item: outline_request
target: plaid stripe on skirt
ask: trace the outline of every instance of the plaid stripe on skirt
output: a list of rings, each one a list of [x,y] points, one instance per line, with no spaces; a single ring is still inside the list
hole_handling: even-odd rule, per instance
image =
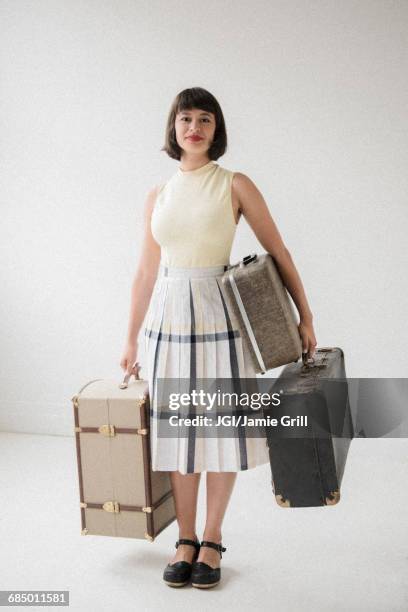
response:
[[[236,320],[226,300],[221,278],[228,265],[194,268],[165,267],[161,262],[146,316],[144,333],[151,412],[150,413],[152,470],[157,471],[177,470],[182,474],[206,471],[242,471],[270,461],[265,437],[232,437],[200,437],[193,434],[186,436],[158,437],[157,378],[182,378],[191,380],[203,378],[243,378],[256,376],[241,337]]]

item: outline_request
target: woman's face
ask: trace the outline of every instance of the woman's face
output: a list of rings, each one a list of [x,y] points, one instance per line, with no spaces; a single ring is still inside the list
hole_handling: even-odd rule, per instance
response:
[[[206,153],[210,147],[213,139],[216,127],[214,114],[200,109],[191,109],[182,111],[176,115],[175,124],[176,139],[179,146],[187,153],[200,154]]]

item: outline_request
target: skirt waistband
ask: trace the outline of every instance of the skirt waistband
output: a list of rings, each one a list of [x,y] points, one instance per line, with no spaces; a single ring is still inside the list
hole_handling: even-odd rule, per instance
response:
[[[187,277],[185,278],[194,277],[211,277],[223,275],[224,272],[232,266],[228,265],[221,265],[206,267],[169,267],[159,263],[158,277]]]

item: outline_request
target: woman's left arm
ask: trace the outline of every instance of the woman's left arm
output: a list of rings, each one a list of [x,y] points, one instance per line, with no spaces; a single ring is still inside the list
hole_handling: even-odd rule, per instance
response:
[[[302,351],[307,353],[307,358],[313,358],[317,344],[313,327],[313,316],[307,300],[301,279],[289,251],[286,247],[261,193],[249,177],[241,173],[235,173],[232,182],[232,189],[234,197],[238,200],[240,210],[246,219],[259,241],[266,251],[272,255],[278,267],[283,281],[293,299],[299,312],[300,321],[298,327],[302,343]]]

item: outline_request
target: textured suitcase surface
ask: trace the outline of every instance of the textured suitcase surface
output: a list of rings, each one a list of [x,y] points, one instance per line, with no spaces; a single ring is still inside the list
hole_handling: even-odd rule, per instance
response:
[[[80,507],[82,535],[88,534],[147,539],[151,541],[176,518],[174,502],[169,472],[151,471],[149,423],[149,399],[147,382],[140,378],[130,383],[127,388],[121,390],[117,382],[99,379],[88,383],[72,399],[74,412],[76,444],[80,495]]]
[[[314,365],[290,364],[285,367],[273,388],[284,393],[285,400],[281,410],[287,415],[293,418],[300,414],[309,414],[308,420],[311,426],[310,437],[301,437],[290,434],[291,437],[277,437],[270,427],[266,427],[266,434],[269,450],[272,479],[272,487],[277,503],[284,507],[310,507],[336,504],[340,499],[340,488],[349,446],[354,433],[349,401],[343,351],[336,347],[316,349]],[[326,434],[322,436],[322,429],[312,425],[311,415],[318,415],[318,422],[324,425]]]
[[[243,260],[231,267],[223,274],[222,281],[226,291],[227,298],[240,324],[240,330],[248,347],[256,372],[261,373],[273,368],[297,361],[301,356],[302,347],[294,308],[272,257],[268,252],[260,256],[256,255],[246,256]],[[253,339],[248,327],[252,329]]]

